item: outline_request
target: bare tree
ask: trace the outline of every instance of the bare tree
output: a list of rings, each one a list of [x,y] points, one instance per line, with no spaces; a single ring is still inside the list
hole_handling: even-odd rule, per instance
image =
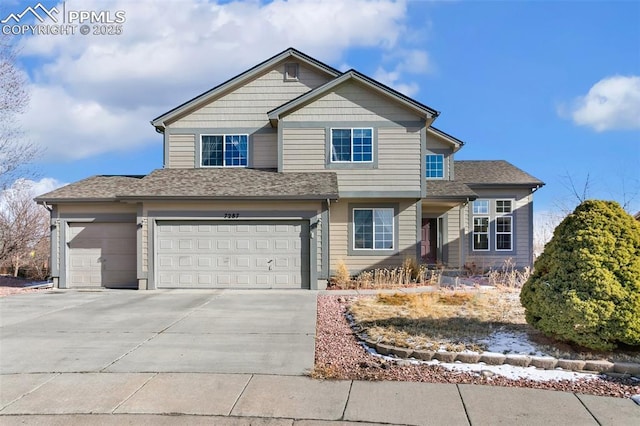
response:
[[[588,172],[581,188],[577,186],[579,185],[575,182],[573,177],[567,172],[563,177],[563,185],[571,194],[574,199],[577,203],[575,204],[580,204],[585,201],[589,198],[592,191],[592,183],[590,179],[590,175]]]
[[[24,139],[24,134],[18,123],[17,116],[25,112],[29,102],[29,94],[27,90],[27,78],[24,72],[17,66],[15,49],[11,37],[6,35],[0,35],[0,190],[7,189],[20,175],[20,171],[29,163],[41,153],[36,145]]]
[[[18,275],[20,268],[28,267],[33,270],[42,271],[48,260],[49,214],[45,208],[36,204],[33,200],[34,195],[33,188],[29,182],[23,179],[18,181],[9,189],[0,192],[0,264],[12,269],[14,276]]]

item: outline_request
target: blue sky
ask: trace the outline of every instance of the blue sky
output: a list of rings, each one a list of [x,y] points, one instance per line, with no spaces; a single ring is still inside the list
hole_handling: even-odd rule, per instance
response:
[[[505,159],[547,183],[536,195],[535,204],[537,212],[553,211],[574,203],[565,178],[569,175],[580,188],[590,176],[590,197],[626,201],[635,195],[628,210],[640,209],[640,1],[550,1],[398,2],[353,0],[319,1],[225,2],[187,1],[66,1],[66,10],[124,11],[123,35],[15,35],[21,48],[20,63],[30,79],[31,109],[23,118],[25,135],[47,151],[36,164],[42,189],[71,182],[96,174],[144,174],[162,166],[161,138],[149,123],[152,118],[291,46],[340,69],[354,68],[442,112],[434,125],[466,142],[457,159]],[[38,2],[17,1],[2,5],[2,17]],[[42,1],[43,6],[62,8],[57,2]]]

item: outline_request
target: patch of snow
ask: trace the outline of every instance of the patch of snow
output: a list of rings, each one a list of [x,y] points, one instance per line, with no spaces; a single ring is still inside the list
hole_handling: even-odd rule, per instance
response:
[[[522,332],[506,331],[499,330],[494,332],[486,338],[478,340],[478,343],[487,345],[487,352],[492,352],[508,354],[509,353],[516,354],[541,356],[546,355],[539,351],[535,345],[530,342],[526,333]]]
[[[537,381],[552,381],[567,380],[590,379],[596,379],[600,376],[596,374],[575,372],[561,369],[547,370],[534,367],[520,367],[506,364],[500,365],[487,365],[484,363],[478,363],[470,364],[458,362],[452,363],[444,363],[437,360],[425,361],[417,360],[412,358],[403,361],[416,365],[439,365],[451,371],[456,371],[473,373],[478,375],[482,375],[484,371],[489,371],[493,374],[516,380],[521,379],[527,379]],[[370,355],[377,357],[390,362],[396,362],[400,360],[395,357],[380,354],[362,342],[361,344]]]
[[[593,379],[598,378],[596,374],[582,373],[559,369],[549,370],[539,369],[535,367],[519,367],[505,364],[501,365],[486,365],[483,363],[474,364],[452,363],[439,363],[439,365],[452,371],[457,371],[474,373],[480,375],[484,371],[490,371],[495,374],[511,379],[526,379],[538,381],[553,381],[564,380]]]

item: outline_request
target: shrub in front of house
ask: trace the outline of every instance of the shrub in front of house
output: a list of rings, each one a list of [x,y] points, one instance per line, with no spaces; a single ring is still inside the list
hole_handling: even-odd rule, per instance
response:
[[[534,264],[534,272],[522,288],[520,299],[524,307],[527,322],[547,335],[595,350],[611,350],[622,344],[635,346],[640,344],[640,223],[624,211],[619,204],[611,201],[587,200],[581,204],[557,226],[552,238]]]

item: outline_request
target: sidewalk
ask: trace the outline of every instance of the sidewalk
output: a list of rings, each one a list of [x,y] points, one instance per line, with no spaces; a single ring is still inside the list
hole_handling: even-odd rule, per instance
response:
[[[506,424],[529,425],[638,425],[640,421],[640,407],[629,399],[589,396],[563,392],[488,386],[397,382],[321,381],[299,376],[196,373],[53,373],[49,374],[16,374],[0,375],[0,424],[84,425],[89,424],[119,425],[123,424],[160,425],[188,424],[243,425],[340,425],[359,424],[444,425],[487,425]]]

